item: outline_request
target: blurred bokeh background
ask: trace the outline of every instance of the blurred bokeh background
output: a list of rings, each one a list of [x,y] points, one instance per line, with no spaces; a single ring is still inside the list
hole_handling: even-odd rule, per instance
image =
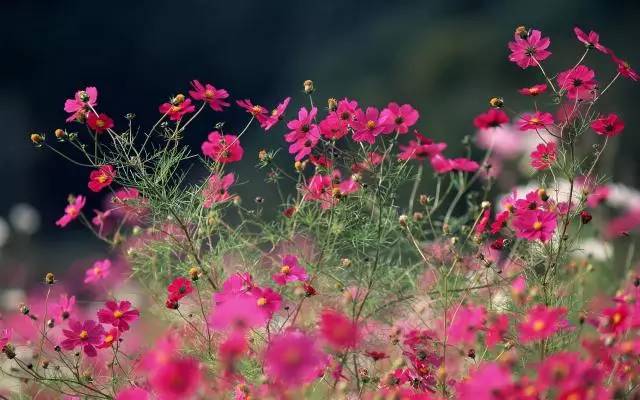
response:
[[[171,96],[188,90],[188,81],[196,78],[229,90],[233,99],[249,98],[269,107],[290,94],[296,107],[305,102],[301,84],[306,78],[315,80],[317,102],[323,105],[328,97],[354,97],[364,104],[383,106],[390,100],[410,103],[421,111],[420,129],[430,136],[456,145],[464,135],[473,135],[472,117],[486,109],[489,97],[502,95],[514,110],[527,104],[514,90],[542,81],[536,69],[523,71],[507,60],[507,46],[517,24],[540,29],[551,38],[553,56],[544,63],[550,71],[564,70],[574,64],[583,50],[571,31],[575,25],[600,32],[602,41],[632,63],[640,65],[639,33],[640,1],[476,0],[444,1],[244,1],[226,2],[209,0],[155,1],[112,0],[108,2],[3,0],[0,6],[0,124],[0,192],[0,287],[26,286],[46,270],[66,269],[73,262],[105,251],[78,223],[60,231],[53,223],[62,213],[68,193],[85,193],[88,171],[74,167],[51,152],[33,148],[27,137],[30,132],[52,133],[57,128],[65,126],[64,100],[86,85],[98,86],[100,108],[122,125],[125,113],[134,112],[138,123],[147,127],[158,118],[157,106]],[[640,101],[640,87],[627,81],[613,87],[602,108],[612,103],[628,125],[624,134],[616,140],[617,151],[607,161],[618,182],[637,184],[640,117],[636,110]],[[224,120],[232,130],[240,129],[246,118],[242,111],[233,109],[223,115],[210,113],[193,125],[186,140],[197,146],[217,121]],[[258,128],[243,143],[249,157],[254,157],[259,148],[282,143],[283,125],[266,137]],[[607,82],[616,71],[607,58],[597,54],[586,63],[601,72],[600,80]],[[256,174],[251,158],[237,169],[246,181]],[[99,206],[101,198],[89,195],[88,211]]]

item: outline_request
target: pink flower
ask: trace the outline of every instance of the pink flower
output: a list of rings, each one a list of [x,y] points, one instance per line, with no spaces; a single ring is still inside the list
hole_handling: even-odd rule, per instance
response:
[[[401,151],[398,156],[398,159],[406,161],[410,159],[421,160],[432,157],[437,154],[440,154],[447,146],[447,144],[443,142],[439,143],[434,142],[418,132],[414,131],[417,140],[410,140],[408,145],[400,145],[399,147]]]
[[[237,105],[246,110],[250,114],[251,114],[253,118],[257,119],[260,124],[265,124],[268,119],[269,119],[267,110],[265,107],[258,105],[253,105],[249,99],[240,100],[236,101]]]
[[[0,350],[4,349],[4,347],[8,344],[11,339],[12,335],[12,330],[8,328],[5,328],[0,331]]]
[[[149,383],[151,387],[159,396],[160,400],[185,399],[191,398],[198,390],[202,381],[202,373],[199,362],[195,359],[191,358],[184,358],[173,355],[168,361],[158,366],[149,376]]]
[[[237,297],[241,295],[248,295],[253,290],[255,286],[253,282],[252,277],[249,273],[243,273],[237,272],[228,277],[223,284],[222,291],[214,294],[214,299],[216,304],[219,304],[231,298]]]
[[[297,140],[289,146],[289,154],[295,154],[295,160],[298,161],[302,160],[311,153],[312,149],[317,145],[320,139],[320,134],[319,130],[315,129],[306,134],[306,136]]]
[[[353,135],[353,139],[358,142],[366,142],[370,144],[374,143],[377,136],[384,132],[385,128],[385,120],[381,118],[378,110],[373,107],[368,107],[365,112],[359,109],[356,111],[354,119],[351,124],[354,132]]]
[[[557,80],[560,90],[566,91],[569,99],[575,99],[582,100],[594,98],[594,93],[597,83],[595,79],[595,72],[584,65],[578,65],[578,66],[570,70],[565,71],[558,74]]]
[[[624,128],[624,122],[614,113],[613,113],[600,117],[591,122],[591,127],[597,134],[606,136],[611,137],[615,136],[621,133]]]
[[[74,295],[70,297],[63,294],[59,296],[59,301],[53,305],[54,314],[60,318],[60,321],[66,320],[70,317],[74,307],[76,303],[76,299]]]
[[[547,88],[547,84],[538,84],[531,87],[523,88],[518,90],[519,93],[523,95],[535,97],[546,92]]]
[[[273,337],[269,343],[264,357],[265,361],[265,371],[268,377],[275,381],[294,387],[308,383],[316,379],[320,374],[325,365],[325,356],[317,347],[315,340],[301,332],[297,331],[287,331],[284,333]]]
[[[609,50],[608,52],[612,60],[616,63],[618,72],[623,76],[634,81],[638,81],[640,79],[640,75],[633,69],[632,69],[630,65],[627,61],[620,59],[615,55],[613,51]]]
[[[476,235],[480,235],[484,233],[489,222],[491,214],[491,210],[490,209],[486,209],[482,214],[475,228],[474,232]]]
[[[189,95],[196,100],[202,100],[209,104],[212,109],[216,111],[223,111],[223,107],[227,107],[231,105],[225,101],[223,101],[229,97],[229,93],[224,89],[216,89],[215,87],[208,83],[204,85],[197,80],[193,80],[191,84],[194,90],[189,90]]]
[[[469,378],[461,381],[457,384],[456,388],[457,398],[462,399],[485,400],[495,400],[510,397],[506,396],[512,385],[512,377],[510,371],[499,364],[495,363],[483,363],[474,371],[470,374]]]
[[[544,243],[551,238],[556,229],[557,221],[557,217],[556,213],[539,210],[519,210],[516,214],[513,225],[516,230],[516,236],[519,238],[524,238],[528,240],[540,240]]]
[[[606,333],[611,333],[621,335],[631,327],[631,313],[630,307],[624,303],[619,303],[614,307],[602,309],[602,320],[599,327],[601,332]]]
[[[323,310],[320,318],[319,327],[321,335],[331,346],[337,350],[343,350],[349,348],[354,348],[357,344],[359,340],[359,333],[358,326],[348,317],[336,311],[328,309]]]
[[[509,118],[505,112],[499,109],[493,109],[493,108],[484,113],[480,114],[475,118],[473,122],[475,127],[482,130],[486,129],[495,128],[509,122]]]
[[[380,119],[385,121],[387,128],[385,128],[385,133],[390,133],[395,132],[400,134],[404,134],[408,132],[410,127],[416,124],[420,114],[411,105],[407,104],[400,106],[394,102],[388,104],[387,108],[383,109],[380,115]]]
[[[60,227],[64,227],[74,220],[80,215],[81,211],[85,204],[86,200],[84,196],[80,195],[76,197],[70,196],[69,203],[65,209],[65,214],[61,218],[56,221],[56,225]]]
[[[547,37],[542,38],[540,30],[532,30],[524,39],[518,32],[514,36],[514,41],[508,43],[508,46],[511,51],[509,58],[510,61],[514,62],[523,69],[532,66],[536,66],[538,62],[543,61],[551,55],[550,51],[546,50],[550,44],[550,39]]]
[[[343,120],[334,112],[330,114],[323,120],[319,123],[319,127],[321,135],[327,139],[332,140],[337,140],[343,137],[348,134],[348,129],[349,123]]]
[[[92,224],[98,227],[98,234],[101,235],[105,227],[105,224],[110,216],[113,210],[109,209],[103,212],[99,210],[94,210],[95,215],[92,219]]]
[[[214,131],[208,134],[208,140],[202,143],[201,148],[204,155],[209,157],[217,162],[224,163],[228,163],[240,161],[243,157],[244,151],[240,144],[238,137],[233,135],[221,135],[218,131]]]
[[[86,117],[91,107],[95,107],[97,104],[98,90],[94,87],[86,87],[85,90],[77,91],[73,99],[66,99],[64,107],[64,111],[71,114],[67,119],[66,122],[77,121],[83,121]]]
[[[232,370],[235,362],[240,358],[247,354],[249,347],[244,332],[233,332],[219,345],[218,350],[219,357],[223,364],[226,370]]]
[[[111,267],[111,260],[107,259],[95,261],[93,266],[85,272],[85,276],[84,283],[94,283],[99,281],[109,276]]]
[[[117,395],[115,400],[148,400],[150,395],[146,390],[136,387],[128,388],[120,391]]]
[[[92,112],[88,114],[87,121],[88,126],[94,131],[98,134],[102,133],[114,127],[113,121],[110,117],[103,113],[97,115]]]
[[[261,122],[261,127],[266,131],[270,130],[274,126],[281,120],[286,110],[291,99],[291,97],[287,97],[282,102],[278,104],[276,108],[272,110],[272,111],[268,118]]]
[[[286,142],[291,144],[289,147],[289,154],[296,154],[296,161],[302,160],[305,157],[310,154],[311,150],[316,146],[320,138],[320,130],[317,124],[313,123],[317,113],[317,108],[313,107],[310,111],[303,107],[298,111],[298,119],[294,120],[288,122],[287,126],[290,130],[284,137]]]
[[[191,113],[195,111],[195,107],[192,103],[191,98],[187,98],[180,102],[175,102],[171,103],[167,102],[159,106],[159,111],[160,113],[168,115],[172,121],[177,121],[181,120],[184,115]]]
[[[487,327],[486,338],[485,340],[487,347],[492,348],[497,344],[502,341],[505,335],[508,331],[509,325],[509,317],[505,314],[499,314],[490,319],[490,322]]]
[[[608,54],[608,49],[599,43],[599,34],[591,30],[588,35],[578,27],[574,27],[574,32],[578,40],[583,43],[589,48],[595,48],[599,51],[603,53]]]
[[[191,280],[184,277],[176,277],[167,287],[168,297],[176,301],[180,300],[192,292],[193,288]]]
[[[97,355],[96,346],[102,343],[102,338],[105,332],[103,326],[92,320],[88,320],[81,322],[73,320],[69,322],[69,329],[63,329],[63,333],[66,339],[61,342],[60,346],[66,350],[72,350],[77,347],[82,347],[86,355],[90,357],[94,357]]]
[[[102,343],[95,347],[102,349],[106,348],[110,348],[117,342],[119,338],[121,333],[119,329],[117,328],[113,328],[106,332],[105,333]]]
[[[531,158],[531,166],[537,170],[544,170],[550,168],[556,160],[556,151],[557,147],[554,141],[547,144],[539,144],[535,151],[531,152],[530,156]]]
[[[303,282],[309,278],[305,269],[299,265],[297,257],[293,255],[283,255],[281,261],[281,266],[279,272],[273,275],[272,276],[273,281],[280,285],[285,285],[290,282],[300,281]]]
[[[226,329],[230,329],[234,331],[244,331],[248,329],[262,327],[267,320],[267,316],[261,309],[254,298],[244,296],[240,296],[229,299],[221,304],[217,304],[209,318],[209,323],[211,327],[221,330]]]
[[[140,312],[136,309],[132,309],[130,301],[120,301],[119,303],[110,300],[105,303],[106,308],[101,309],[96,313],[101,324],[110,324],[117,328],[122,332],[129,330],[129,324],[135,321],[139,318]]]
[[[491,231],[490,229],[491,234],[496,234],[502,230],[502,228],[506,227],[508,221],[511,215],[512,214],[508,211],[503,211],[498,214],[497,214],[495,219],[493,223],[491,225]]]
[[[91,171],[89,178],[90,179],[88,185],[89,189],[94,192],[99,192],[105,187],[109,186],[113,181],[116,174],[114,168],[110,165],[104,165],[100,166],[98,170]]]
[[[273,316],[273,314],[279,310],[281,305],[282,299],[281,295],[270,288],[264,288],[254,287],[250,292],[255,299],[257,305],[267,319],[271,319]]]
[[[430,163],[433,169],[438,173],[447,173],[453,170],[453,166],[451,161],[440,154],[436,154],[430,159]]]
[[[475,342],[477,333],[483,328],[486,320],[486,309],[482,306],[467,305],[469,306],[454,307],[450,312],[449,324],[447,332],[448,342],[452,344],[461,344],[459,343],[471,344]]]
[[[465,158],[456,158],[450,160],[451,169],[455,171],[472,172],[476,172],[479,168],[479,164],[472,160]]]
[[[229,173],[220,179],[220,176],[216,174],[212,175],[209,179],[207,185],[203,190],[203,195],[204,199],[203,206],[205,208],[211,208],[213,204],[224,202],[233,198],[227,191],[230,186],[234,183],[235,177],[233,173]]]
[[[521,118],[519,122],[519,130],[523,131],[532,130],[544,129],[548,126],[553,124],[554,122],[552,114],[545,112],[536,112],[533,114],[524,114]]]
[[[588,193],[586,202],[589,207],[595,208],[606,201],[609,197],[610,191],[609,187],[603,185],[595,188]]]
[[[518,325],[519,339],[522,343],[529,343],[533,341],[546,339],[550,337],[560,330],[568,327],[568,322],[565,317],[567,311],[563,308],[549,308],[539,303],[531,309],[524,318],[522,322]]]

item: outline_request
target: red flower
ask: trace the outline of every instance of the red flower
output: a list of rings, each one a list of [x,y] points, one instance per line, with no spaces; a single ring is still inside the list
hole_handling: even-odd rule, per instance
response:
[[[101,323],[113,325],[123,332],[129,330],[129,324],[138,319],[140,314],[137,309],[131,309],[131,303],[128,301],[121,301],[118,303],[115,301],[107,301],[105,304],[106,308],[101,309],[97,313],[98,318]]]
[[[514,62],[523,69],[532,66],[536,66],[538,62],[542,61],[551,55],[550,51],[546,50],[550,44],[550,40],[548,37],[542,38],[540,30],[532,30],[525,38],[521,37],[519,33],[516,33],[514,37],[515,41],[509,42],[508,46],[511,51],[509,58],[510,61]]]
[[[538,84],[531,87],[519,89],[518,92],[521,94],[528,96],[533,96],[531,97],[537,96],[547,91],[547,85],[545,84]]]
[[[167,289],[168,293],[168,298],[177,302],[192,292],[193,290],[192,282],[188,279],[184,277],[178,277],[172,281],[172,283],[168,285]]]
[[[509,122],[509,118],[505,112],[499,109],[490,109],[485,113],[478,115],[474,120],[474,124],[476,128],[480,129],[484,129],[495,128]]]
[[[223,111],[223,107],[227,107],[231,105],[223,100],[229,97],[229,93],[223,89],[217,89],[210,84],[203,85],[197,80],[193,80],[191,84],[195,90],[188,91],[190,96],[197,100],[202,100],[209,104],[212,109],[216,111]]]
[[[105,165],[96,170],[92,171],[89,178],[90,180],[88,184],[89,189],[94,192],[98,192],[111,184],[116,174],[114,168],[110,165]]]
[[[355,347],[359,339],[359,331],[357,325],[348,317],[334,310],[326,309],[322,312],[319,325],[322,337],[333,347],[338,350]]]
[[[204,155],[209,157],[216,161],[216,162],[225,163],[240,161],[243,157],[244,151],[240,144],[238,137],[231,135],[222,135],[217,131],[213,131],[208,136],[208,140],[201,144],[201,148]]]
[[[167,114],[172,121],[177,121],[181,120],[184,115],[191,113],[195,111],[195,107],[192,103],[191,99],[187,98],[180,102],[168,103],[163,103],[159,108],[159,112],[163,114]]]
[[[537,170],[544,170],[550,168],[556,160],[556,151],[557,147],[554,141],[547,144],[539,144],[535,151],[531,152],[531,166]]]
[[[591,127],[597,134],[606,136],[611,137],[615,136],[622,132],[624,128],[624,123],[616,114],[612,113],[605,116],[602,116],[596,119],[591,123]]]
[[[625,77],[634,81],[640,80],[640,76],[635,70],[631,68],[630,64],[626,61],[618,58],[613,51],[609,50],[609,54],[611,58],[617,65],[617,69],[620,74]]]
[[[104,132],[109,129],[113,128],[114,124],[112,119],[105,114],[101,113],[97,115],[93,112],[88,114],[87,121],[89,128],[99,134]]]
[[[608,49],[599,43],[599,34],[591,30],[588,35],[579,28],[575,26],[574,31],[578,40],[583,43],[589,48],[595,48],[599,51],[606,54],[608,53]]]

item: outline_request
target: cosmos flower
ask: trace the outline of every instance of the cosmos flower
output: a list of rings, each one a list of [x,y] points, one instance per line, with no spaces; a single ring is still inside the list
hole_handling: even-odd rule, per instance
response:
[[[107,259],[95,261],[92,267],[87,270],[86,269],[84,283],[95,283],[109,276],[111,268],[111,260]]]
[[[556,230],[557,220],[557,215],[554,213],[536,209],[532,210],[518,210],[513,221],[513,226],[516,231],[516,237],[523,238],[529,240],[538,240],[545,242],[551,238]]]
[[[275,381],[280,382],[290,387],[296,387],[312,381],[318,377],[326,363],[324,354],[317,348],[316,341],[311,337],[299,331],[294,331],[290,330],[271,338],[264,356],[265,366],[265,371],[268,377]]]
[[[376,137],[385,131],[385,120],[381,118],[379,110],[373,107],[368,107],[365,112],[359,109],[355,113],[354,119],[351,123],[353,130],[353,140],[357,142],[366,142],[371,144],[375,143]]]
[[[523,131],[544,129],[554,124],[553,115],[547,112],[536,112],[533,114],[524,114],[521,118],[519,122],[519,130]]]
[[[216,305],[209,318],[209,322],[210,326],[216,329],[223,330],[229,329],[233,331],[245,331],[248,329],[262,327],[267,322],[267,317],[260,307],[256,299],[244,296],[238,296]]]
[[[88,320],[81,322],[72,319],[69,323],[69,329],[63,329],[63,333],[65,338],[60,344],[61,347],[66,350],[72,350],[77,347],[82,347],[86,355],[90,357],[94,357],[97,356],[96,346],[100,345],[105,332],[103,326],[92,320]]]
[[[401,106],[394,102],[390,102],[387,106],[380,114],[380,119],[385,121],[386,127],[384,133],[393,133],[404,134],[408,132],[410,127],[416,124],[419,117],[419,112],[410,105],[408,103]]]
[[[597,32],[591,31],[587,34],[578,27],[574,27],[574,32],[578,40],[584,44],[589,48],[594,48],[603,53],[608,55],[608,49],[600,44],[599,39],[599,35]]]
[[[542,143],[538,145],[535,151],[531,152],[530,156],[531,158],[531,166],[537,170],[544,170],[550,168],[556,160],[556,151],[557,147],[555,142],[550,142],[546,144]]]
[[[103,113],[97,115],[93,112],[89,112],[87,119],[87,124],[91,130],[98,134],[103,133],[108,130],[113,128],[114,124],[113,120],[107,115]]]
[[[358,327],[350,318],[334,310],[326,309],[322,311],[319,324],[319,330],[322,337],[329,345],[338,350],[343,350],[349,348],[354,348],[358,343],[360,334]]]
[[[545,84],[537,84],[535,85],[530,87],[519,89],[518,92],[523,95],[534,97],[539,95],[545,93],[547,89],[547,85]]]
[[[540,31],[534,29],[524,38],[518,33],[515,34],[514,41],[508,43],[508,46],[512,53],[509,56],[509,60],[515,63],[523,69],[532,66],[536,66],[538,62],[543,61],[551,55],[551,52],[547,50],[550,44],[550,40],[547,36],[543,38]]]
[[[64,227],[68,225],[72,221],[76,219],[79,215],[86,202],[86,198],[82,195],[78,195],[77,197],[70,196],[69,205],[66,206],[64,215],[56,221],[56,225],[60,227]]]
[[[505,112],[499,109],[492,108],[485,113],[478,115],[474,120],[474,126],[479,129],[484,130],[498,127],[509,122],[509,118]]]
[[[194,89],[189,91],[189,94],[193,99],[205,101],[214,111],[223,111],[223,107],[228,107],[231,105],[224,100],[229,97],[229,93],[224,89],[217,89],[210,84],[201,84],[198,80],[194,80],[190,83]]]
[[[228,173],[221,178],[218,174],[213,174],[209,179],[205,188],[204,186],[202,193],[204,198],[203,207],[206,208],[211,208],[214,204],[228,201],[234,197],[228,193],[228,189],[234,182],[236,176],[232,173]]]
[[[139,318],[140,312],[136,309],[131,308],[131,302],[125,300],[118,302],[110,300],[105,303],[105,308],[98,310],[97,315],[100,323],[106,324],[110,324],[117,328],[122,332],[129,330],[130,323],[135,321]]]
[[[599,135],[611,137],[616,136],[621,133],[625,126],[623,121],[619,117],[616,113],[610,113],[610,114],[601,116],[591,122],[591,128]]]
[[[70,114],[67,119],[66,122],[77,121],[84,121],[91,107],[95,107],[97,104],[98,92],[96,87],[86,87],[84,90],[80,90],[76,92],[73,99],[66,99],[64,106],[64,111]]]
[[[203,142],[201,146],[202,153],[215,161],[223,164],[240,161],[244,155],[244,151],[240,144],[239,137],[232,135],[221,135],[218,131],[214,131],[209,133],[207,141]]]
[[[281,266],[279,272],[273,275],[272,276],[273,281],[280,285],[285,285],[290,282],[301,281],[305,281],[308,279],[308,275],[305,269],[299,265],[297,257],[293,255],[283,255],[281,261]]]
[[[192,103],[191,98],[187,98],[182,101],[167,102],[159,106],[159,113],[165,114],[169,116],[170,120],[175,121],[180,121],[184,115],[195,112],[195,107]]]
[[[568,99],[575,99],[582,100],[594,98],[594,90],[597,84],[594,71],[583,65],[579,65],[574,68],[565,71],[558,74],[557,80],[560,90],[566,91]]]
[[[116,174],[115,169],[110,165],[104,165],[100,166],[98,170],[94,170],[90,173],[88,186],[90,190],[94,192],[98,192],[112,183],[114,178]]]
[[[552,336],[560,330],[568,327],[568,322],[565,318],[567,310],[563,308],[552,308],[539,304],[531,308],[518,326],[519,340],[524,343],[546,339]]]

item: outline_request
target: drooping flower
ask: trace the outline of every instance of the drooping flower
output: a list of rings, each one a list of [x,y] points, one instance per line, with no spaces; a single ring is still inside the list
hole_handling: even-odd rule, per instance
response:
[[[270,130],[274,126],[281,120],[283,119],[284,112],[285,112],[292,97],[287,97],[273,109],[270,115],[265,121],[261,123],[261,127],[266,131]]]
[[[281,266],[279,272],[273,275],[272,276],[273,281],[280,285],[285,285],[289,282],[301,281],[302,282],[308,280],[308,275],[305,269],[300,265],[296,256],[292,255],[284,255],[281,259]]]
[[[109,276],[111,267],[111,260],[107,259],[95,261],[92,267],[87,270],[86,269],[84,283],[94,283],[99,281]]]
[[[202,143],[201,148],[204,155],[211,158],[217,162],[224,163],[228,163],[240,161],[243,157],[244,151],[240,144],[239,137],[232,135],[222,135],[217,131],[212,131],[208,136],[208,140]]]
[[[211,208],[214,204],[227,201],[233,198],[233,196],[229,194],[227,190],[235,182],[235,175],[232,173],[228,173],[221,178],[218,174],[212,174],[207,183],[207,185],[202,191],[204,199],[203,206],[205,208]]]
[[[491,211],[488,207],[487,209],[483,211],[481,216],[473,232],[477,235],[482,235],[485,231],[489,222],[491,215]]]
[[[166,102],[159,106],[159,111],[160,113],[168,115],[172,121],[177,121],[181,120],[184,115],[191,113],[195,111],[195,107],[192,103],[192,101],[189,97],[181,101]]]
[[[484,130],[485,129],[496,128],[504,124],[509,122],[509,118],[503,110],[491,108],[485,113],[478,115],[473,121],[476,128]]]
[[[94,357],[97,355],[96,346],[100,345],[105,332],[103,326],[92,320],[87,320],[83,322],[72,320],[69,323],[69,329],[63,329],[63,333],[66,338],[60,344],[61,347],[66,350],[72,350],[77,347],[82,347],[86,355],[90,357]]]
[[[518,92],[523,95],[535,97],[546,92],[547,88],[547,84],[537,84],[535,85],[530,87],[519,89]]]
[[[59,301],[53,305],[54,314],[58,317],[60,321],[66,320],[70,317],[76,302],[76,296],[69,296],[62,293],[59,297]]]
[[[287,331],[284,333],[273,337],[269,343],[264,357],[265,361],[265,371],[268,377],[275,381],[280,382],[291,387],[296,387],[315,380],[318,376],[325,364],[325,356],[317,347],[316,341],[311,337],[299,331]]]
[[[597,84],[594,71],[583,65],[579,65],[576,67],[558,74],[557,80],[560,90],[566,91],[569,99],[575,99],[582,100],[594,98],[594,90]]]
[[[78,195],[77,197],[70,196],[69,203],[65,209],[65,214],[61,218],[56,221],[56,225],[60,227],[64,227],[77,218],[80,214],[80,213],[86,202],[86,198],[82,195]]]
[[[618,72],[623,76],[631,80],[636,81],[640,80],[640,75],[635,70],[631,68],[630,64],[628,62],[617,57],[613,51],[609,50],[608,52],[612,60],[616,63]]]
[[[176,277],[167,287],[168,297],[176,301],[180,300],[189,294],[193,292],[193,286],[191,280],[184,277]]]
[[[94,87],[87,87],[83,90],[77,91],[73,99],[66,99],[64,107],[64,111],[70,114],[66,121],[68,122],[75,121],[84,121],[91,108],[97,106],[98,90]]]
[[[258,304],[256,300],[251,297],[240,296],[229,299],[221,304],[217,304],[209,318],[209,323],[211,327],[222,330],[229,329],[235,331],[245,331],[248,329],[262,327],[267,320],[267,317]]]
[[[249,99],[240,100],[236,101],[237,105],[244,109],[254,118],[258,121],[261,125],[265,123],[269,118],[267,109],[260,105],[254,105]]]
[[[555,213],[536,209],[533,210],[527,209],[518,211],[513,221],[513,227],[515,228],[517,237],[529,240],[540,240],[544,243],[551,238],[556,230],[557,220],[557,216]]]
[[[533,114],[524,114],[521,118],[519,122],[519,130],[523,131],[544,129],[548,127],[554,123],[553,117],[551,113],[545,112],[536,112]]]
[[[354,132],[353,135],[353,139],[358,142],[366,142],[370,144],[376,143],[375,142],[376,137],[385,131],[385,121],[380,116],[379,110],[373,107],[368,107],[365,112],[359,109],[355,113],[354,119],[351,123]]]
[[[574,27],[574,32],[578,40],[584,44],[589,48],[594,48],[603,53],[608,54],[608,49],[600,44],[599,39],[599,34],[591,30],[588,35],[578,27]]]
[[[383,109],[380,115],[381,120],[385,121],[386,127],[384,132],[389,133],[396,132],[394,133],[404,134],[408,132],[410,127],[416,124],[420,114],[410,104],[405,104],[401,106],[394,102],[388,104],[387,108]]]
[[[100,323],[106,324],[110,324],[117,328],[122,332],[129,330],[130,323],[136,321],[139,317],[140,313],[137,309],[133,309],[130,301],[122,301],[118,302],[111,300],[105,303],[105,308],[98,310],[97,315]]]
[[[531,166],[537,170],[544,170],[550,168],[556,160],[556,155],[557,147],[555,142],[549,142],[546,144],[542,143],[538,145],[535,151],[531,152],[530,156],[531,158]]]
[[[625,126],[623,121],[619,117],[616,113],[610,113],[610,114],[602,116],[598,118],[591,122],[591,127],[597,134],[605,136],[612,137],[617,135],[621,133]]]
[[[231,105],[224,100],[229,97],[229,93],[224,89],[217,89],[209,83],[203,85],[197,79],[190,82],[194,90],[189,90],[189,94],[193,99],[205,101],[214,111],[223,111],[223,107],[227,107]]]
[[[518,327],[519,339],[522,343],[528,343],[534,341],[546,339],[552,336],[560,330],[568,327],[568,322],[565,318],[567,310],[563,308],[551,308],[539,304],[530,309]]]
[[[88,114],[87,120],[87,124],[95,133],[99,134],[113,128],[114,124],[112,119],[107,115],[103,113],[97,115],[92,112]]]
[[[282,300],[282,296],[271,288],[264,288],[254,287],[250,292],[254,298],[258,307],[266,317],[268,319],[272,318],[274,313],[278,311],[280,308]]]
[[[359,330],[357,324],[353,322],[350,318],[334,310],[326,309],[322,311],[319,324],[320,333],[330,346],[338,350],[343,350],[349,348],[354,348],[357,344],[359,340]]]
[[[112,183],[114,178],[116,174],[115,169],[110,165],[104,165],[100,166],[98,170],[94,170],[90,173],[88,186],[90,190],[94,192],[98,192]]]
[[[514,41],[508,43],[508,46],[511,51],[509,58],[510,61],[514,62],[523,69],[532,66],[536,66],[538,62],[543,61],[551,55],[551,52],[547,50],[550,44],[550,39],[547,37],[542,37],[540,31],[533,29],[524,39],[518,32],[514,36]]]

